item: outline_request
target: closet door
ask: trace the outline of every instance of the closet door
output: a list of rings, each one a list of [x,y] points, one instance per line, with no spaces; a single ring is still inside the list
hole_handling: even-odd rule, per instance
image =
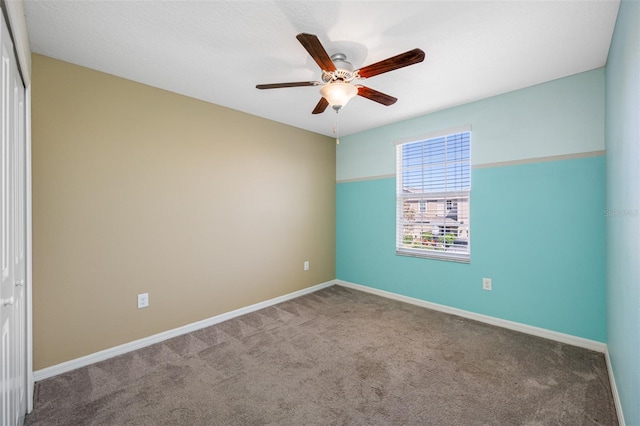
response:
[[[26,245],[25,222],[25,140],[24,87],[19,73],[11,39],[4,19],[1,18],[0,43],[1,47],[0,80],[0,138],[1,146],[0,201],[1,231],[0,262],[0,419],[0,426],[14,426],[22,424],[26,410],[26,343],[25,256]]]
[[[26,271],[26,199],[25,118],[24,107],[25,89],[18,70],[16,58],[12,56],[11,64],[12,118],[12,124],[10,130],[13,164],[13,222],[13,264],[14,286],[14,334],[15,372],[14,370],[16,416],[17,424],[22,424],[26,410],[27,379],[26,368],[26,297],[25,293]]]

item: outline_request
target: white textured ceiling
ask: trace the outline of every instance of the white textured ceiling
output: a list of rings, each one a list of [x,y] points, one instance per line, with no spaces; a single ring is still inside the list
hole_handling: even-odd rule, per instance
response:
[[[321,71],[295,37],[300,32],[316,34],[329,54],[342,52],[357,69],[416,47],[426,51],[425,62],[367,79],[361,83],[398,98],[397,104],[387,107],[361,97],[354,98],[340,113],[340,134],[345,135],[604,66],[606,61],[619,4],[619,0],[539,1],[273,1],[164,1],[26,0],[24,5],[31,48],[34,52],[326,135],[332,136],[336,114],[329,108],[321,115],[311,115],[312,110],[320,98],[317,86],[257,91],[255,84],[320,80]]]

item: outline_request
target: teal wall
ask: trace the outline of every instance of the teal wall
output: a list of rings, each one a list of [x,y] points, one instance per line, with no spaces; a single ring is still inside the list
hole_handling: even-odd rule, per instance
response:
[[[606,69],[606,113],[607,187],[606,208],[611,214],[606,217],[607,247],[608,348],[613,371],[627,425],[640,425],[640,3],[636,1],[622,1],[613,38]]]
[[[605,259],[604,205],[605,201],[605,157],[601,154],[582,158],[581,154],[604,150],[604,71],[600,69],[342,138],[337,153],[337,279],[343,280],[465,310],[599,341],[606,342]],[[395,141],[430,132],[467,124],[472,126],[471,262],[467,264],[395,255]],[[493,278],[493,291],[482,291],[482,277]]]

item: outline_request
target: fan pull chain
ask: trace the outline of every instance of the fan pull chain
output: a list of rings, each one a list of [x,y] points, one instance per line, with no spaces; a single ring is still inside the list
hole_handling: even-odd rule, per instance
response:
[[[338,128],[339,122],[339,113],[340,109],[336,109],[336,124],[334,127],[334,132],[336,135],[336,145],[338,145],[340,144],[339,137],[339,126]]]

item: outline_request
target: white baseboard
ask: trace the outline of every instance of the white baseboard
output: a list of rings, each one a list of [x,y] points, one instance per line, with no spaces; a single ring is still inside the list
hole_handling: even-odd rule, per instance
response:
[[[605,351],[605,356],[608,373],[614,401],[615,406],[618,419],[619,426],[625,426],[626,424],[624,418],[621,402],[619,396],[611,362],[608,347]]]
[[[334,285],[337,283],[333,280],[278,297],[225,313],[180,327],[162,332],[154,335],[104,350],[42,369],[33,372],[34,381],[39,381],[98,362],[120,355],[191,332],[217,324],[239,316],[243,315],[281,303]]]
[[[511,321],[463,310],[394,293],[340,280],[336,280],[336,284],[346,287],[365,292],[434,310],[443,312],[501,327],[548,339],[572,345],[603,353],[605,353],[607,347],[605,343],[579,337]]]

